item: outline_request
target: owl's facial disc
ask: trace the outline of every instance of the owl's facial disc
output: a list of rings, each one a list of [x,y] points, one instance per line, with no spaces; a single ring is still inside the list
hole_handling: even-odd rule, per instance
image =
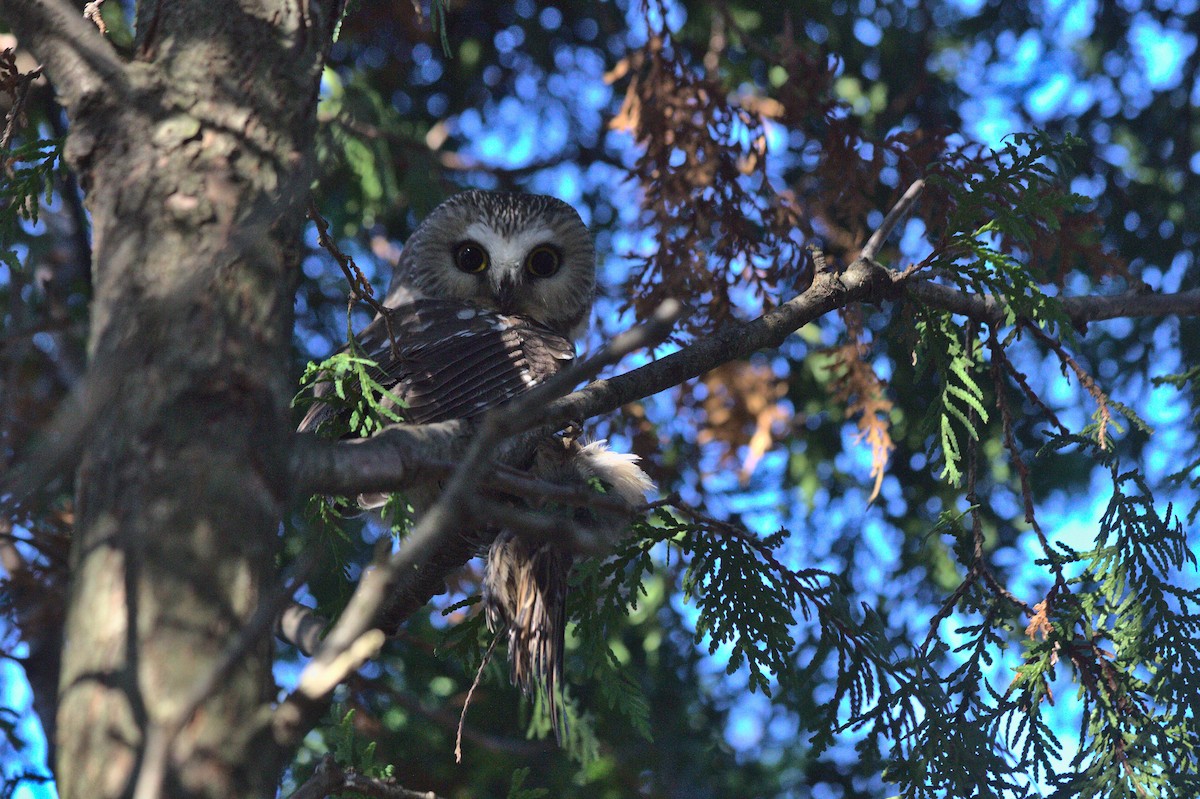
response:
[[[480,305],[506,313],[531,313],[535,307],[526,307],[536,300],[530,285],[552,277],[557,273],[561,257],[556,248],[547,243],[554,240],[556,232],[548,226],[535,224],[524,230],[500,232],[482,220],[467,226],[463,240],[485,251],[486,267],[472,271],[478,282],[475,300]]]

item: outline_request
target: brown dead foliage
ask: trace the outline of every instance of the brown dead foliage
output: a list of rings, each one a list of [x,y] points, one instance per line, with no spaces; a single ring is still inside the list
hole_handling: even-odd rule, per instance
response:
[[[642,319],[667,297],[679,298],[696,309],[686,325],[689,333],[709,330],[732,316],[736,297],[754,298],[766,309],[779,302],[781,292],[801,292],[811,279],[811,264],[803,245],[817,240],[836,261],[851,261],[871,234],[870,215],[888,207],[945,152],[945,134],[902,130],[873,143],[864,138],[860,123],[832,93],[838,63],[788,27],[755,55],[783,68],[789,78],[769,96],[722,84],[719,70],[707,70],[660,26],[645,46],[622,59],[606,76],[610,83],[626,81],[624,99],[609,128],[630,133],[643,148],[630,173],[642,188],[644,219],[659,245],[655,253],[634,257],[626,288],[636,314]],[[788,143],[788,173],[768,173],[768,132],[772,125]]]
[[[830,393],[842,405],[847,419],[856,421],[859,430],[855,440],[867,446],[871,454],[870,476],[875,480],[868,502],[873,501],[879,494],[890,456],[896,447],[890,436],[890,415],[893,405],[886,393],[886,382],[879,378],[867,358],[870,349],[862,340],[861,322],[855,309],[848,309],[845,315],[847,320],[847,342],[830,350],[833,360]]]
[[[727,363],[705,374],[700,381],[708,391],[698,404],[703,413],[702,425],[697,435],[697,443],[702,445],[715,442],[721,445],[720,464],[730,464],[738,460],[740,451],[744,448],[739,467],[739,481],[745,485],[759,462],[785,428],[790,415],[781,402],[788,390],[787,381],[777,376],[769,365],[738,361]]]
[[[767,137],[763,116],[735,103],[720,83],[686,64],[664,30],[643,48],[630,55],[608,74],[611,81],[629,77],[622,107],[609,127],[630,132],[644,149],[631,171],[644,190],[643,209],[660,245],[656,252],[636,259],[628,283],[632,305],[640,318],[646,316],[667,297],[681,298],[697,309],[686,324],[692,333],[728,318],[734,305],[730,294],[735,286],[746,286],[766,305],[782,281],[797,282],[806,259],[795,233],[801,224],[790,194],[774,192],[766,176]]]

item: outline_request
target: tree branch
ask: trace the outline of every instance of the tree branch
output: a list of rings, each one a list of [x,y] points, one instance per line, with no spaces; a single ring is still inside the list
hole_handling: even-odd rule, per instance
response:
[[[534,428],[547,429],[540,410],[548,401],[579,382],[588,379],[636,348],[651,346],[666,338],[683,309],[678,302],[668,302],[646,323],[617,337],[593,357],[569,367],[515,400],[488,413],[438,500],[425,512],[398,552],[375,566],[359,584],[341,616],[301,674],[298,687],[277,709],[274,726],[276,742],[288,750],[295,745],[323,710],[331,690],[382,646],[383,634],[375,627],[385,607],[411,612],[405,600],[421,593],[421,588],[431,580],[426,567],[436,554],[467,537],[462,532],[480,525],[472,519],[472,501],[483,472],[490,466],[494,450],[508,437]]]
[[[860,257],[869,260],[873,260],[887,238],[902,219],[913,207],[923,191],[925,184],[925,180],[917,180],[911,185],[888,213],[883,221],[877,229],[871,236],[861,252]]]
[[[585,419],[612,411],[630,402],[653,395],[701,375],[726,362],[747,356],[760,350],[776,348],[793,332],[833,310],[854,301],[870,301],[890,296],[893,291],[891,273],[875,262],[859,259],[850,265],[843,274],[825,273],[815,275],[812,285],[800,295],[746,324],[728,326],[716,334],[699,340],[677,352],[627,373],[607,380],[597,380],[580,390],[549,404],[542,413],[542,422],[547,425],[560,425],[572,419]]]
[[[124,93],[127,88],[125,66],[93,24],[87,21],[77,8],[64,0],[0,0],[0,14],[7,20],[21,45],[29,49],[41,62],[57,92],[68,108],[75,108],[84,98],[100,96],[115,91]]]
[[[1064,309],[1075,328],[1084,329],[1088,323],[1116,318],[1133,317],[1200,316],[1200,288],[1187,291],[1171,294],[1128,292],[1116,295],[1067,297],[1062,300]],[[1003,299],[993,294],[968,293],[952,287],[924,280],[906,280],[904,286],[909,294],[930,305],[992,325],[1003,323],[1005,307]]]
[[[665,390],[728,362],[762,349],[776,347],[795,330],[846,303],[885,295],[892,287],[888,271],[873,262],[859,260],[843,274],[824,273],[816,276],[812,285],[800,295],[744,325],[732,325],[677,352],[622,375],[592,383],[570,395],[547,403],[543,391],[533,391],[505,407],[514,419],[525,419],[537,426],[556,429],[573,420],[584,420]],[[308,433],[298,434],[292,457],[292,477],[297,493],[355,494],[360,492],[401,490],[429,478],[421,469],[429,461],[458,461],[471,433],[472,424],[457,420],[425,425],[393,425],[369,439],[330,442]],[[580,379],[580,373],[574,369],[561,373],[563,381]],[[562,388],[550,386],[550,394]]]
[[[401,490],[430,478],[423,465],[429,462],[457,461],[468,444],[474,427],[463,419],[419,425],[403,424],[392,425],[369,439],[328,440],[309,432],[296,434],[290,464],[293,490],[300,496],[315,493],[340,495]]]
[[[321,799],[350,792],[376,799],[439,799],[433,792],[420,792],[404,788],[390,779],[372,778],[359,774],[353,770],[341,768],[329,754],[316,767],[313,775],[291,795],[288,799]]]

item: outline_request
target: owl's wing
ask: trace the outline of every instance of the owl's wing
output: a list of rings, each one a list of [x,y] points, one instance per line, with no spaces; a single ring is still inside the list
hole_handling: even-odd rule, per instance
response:
[[[419,423],[474,417],[529,390],[569,364],[575,355],[573,342],[526,317],[500,314],[460,302],[432,299],[416,299],[387,310],[396,346],[392,346],[387,321],[380,315],[357,336],[360,347],[379,365],[375,378],[401,398],[406,405],[398,411],[407,421]],[[322,402],[311,407],[299,429],[312,429],[336,411]],[[318,386],[317,397],[329,392]]]

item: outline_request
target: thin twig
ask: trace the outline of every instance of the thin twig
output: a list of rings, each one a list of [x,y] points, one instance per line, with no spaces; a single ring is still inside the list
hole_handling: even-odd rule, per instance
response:
[[[1106,434],[1107,426],[1111,417],[1111,413],[1108,396],[1099,386],[1092,377],[1065,348],[1060,340],[1048,334],[1037,325],[1027,320],[1022,320],[1023,326],[1057,355],[1065,369],[1070,368],[1086,391],[1093,397],[1098,407],[1098,415],[1096,436],[1097,442],[1101,450],[1107,449]]]
[[[1056,587],[1069,595],[1069,591],[1065,576],[1047,537],[1037,521],[1036,517],[1029,469],[1021,455],[1015,441],[1010,408],[1003,392],[997,390],[997,402],[1001,415],[1003,442],[1018,476],[1023,502],[1025,520],[1031,527],[1037,537],[1054,575]],[[1021,603],[1031,616],[1033,609]],[[1053,588],[1050,595],[1046,596],[1048,602],[1054,592]],[[993,380],[998,378],[993,370]],[[994,371],[998,368],[993,360]]]
[[[501,637],[501,631],[497,631],[494,635],[491,643],[485,653],[478,668],[464,701],[456,732],[455,745],[455,763],[462,763],[462,754],[461,747],[466,715],[475,691],[481,681],[482,675]]]
[[[65,0],[40,0],[40,2],[8,2],[3,4],[5,20],[18,39],[41,63],[65,106],[73,110],[82,98],[89,97],[95,102],[115,99],[114,95],[125,95],[130,89],[123,64],[109,43],[97,30],[95,26],[83,18],[78,7]]]
[[[41,76],[43,69],[39,66],[26,73],[18,73],[14,79],[15,84],[12,89],[12,103],[6,118],[4,130],[0,138],[0,150],[7,150],[14,134],[19,120],[23,119],[29,92],[34,80]],[[12,52],[10,48],[6,53],[11,56]]]
[[[899,223],[912,209],[923,190],[925,183],[924,179],[919,179],[910,186],[887,214],[883,221],[870,237],[861,252],[860,257],[870,260],[874,259],[887,238]]]
[[[1029,384],[1027,376],[1018,370],[1008,357],[999,341],[994,328],[989,328],[989,349],[993,364],[999,363],[1018,385],[1024,395],[1038,410],[1043,417],[1058,430],[1060,434],[1069,435],[1070,431],[1060,420],[1054,410],[1041,399]]]
[[[343,252],[329,233],[329,224],[319,212],[314,200],[310,199],[307,214],[317,228],[319,244],[331,254],[341,269],[350,287],[350,301],[361,301],[368,305],[383,319],[387,330],[393,359],[398,358],[397,342],[388,310],[375,298],[373,288],[353,259]]]

